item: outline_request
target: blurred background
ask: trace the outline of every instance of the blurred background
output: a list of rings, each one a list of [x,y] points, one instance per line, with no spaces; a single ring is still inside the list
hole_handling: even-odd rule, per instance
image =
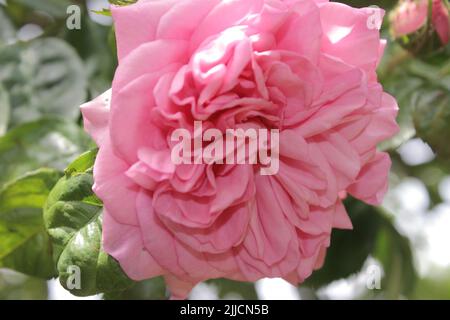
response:
[[[353,199],[347,200],[346,206],[354,224],[354,231],[334,231],[325,266],[297,289],[280,279],[264,279],[255,284],[216,280],[198,285],[191,294],[191,299],[450,299],[450,49],[439,44],[421,45],[436,36],[428,32],[393,42],[387,17],[382,28],[383,37],[388,40],[387,51],[379,69],[379,78],[386,90],[397,98],[400,106],[399,121],[402,130],[397,136],[379,147],[390,152],[393,161],[390,190],[382,206],[375,209]],[[109,89],[116,65],[114,34],[106,0],[75,1],[65,0],[0,0],[0,189],[29,171],[44,167],[62,170],[78,155],[93,146],[81,129],[79,105]],[[5,188],[0,194],[0,299],[79,299],[61,286],[53,273],[40,266],[52,263],[51,258],[36,253],[48,243],[48,237],[40,222],[25,226],[9,224],[2,220],[2,211],[8,210],[8,195]],[[92,295],[81,299],[165,299],[166,293],[163,281],[158,278],[135,284],[123,292]],[[392,15],[397,1],[359,1],[343,1],[357,7],[376,5],[387,10],[387,16]],[[36,194],[26,209],[19,213],[24,215],[41,210],[35,203],[41,203]],[[22,240],[15,241],[18,233]]]

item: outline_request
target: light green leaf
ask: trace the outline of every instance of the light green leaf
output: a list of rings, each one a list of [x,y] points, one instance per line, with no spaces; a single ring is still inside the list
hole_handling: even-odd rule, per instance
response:
[[[82,154],[73,161],[65,170],[65,174],[69,176],[82,173],[89,172],[92,170],[95,159],[97,155],[98,149],[94,149],[96,150],[91,150],[86,152]]]
[[[10,43],[15,40],[16,31],[14,26],[2,8],[0,8],[0,47]]]
[[[21,125],[9,131],[7,134],[0,138],[0,186],[4,183],[29,171],[42,167],[48,167],[63,170],[81,151],[89,148],[90,140],[80,127],[73,123],[59,119],[51,119],[49,118]]]
[[[61,177],[62,173],[51,169],[42,169],[29,173],[5,185],[0,191],[0,266],[13,269],[34,276],[45,278],[50,278],[55,275],[55,271],[52,258],[52,248],[43,224],[42,212],[42,208],[50,191],[57,181]]]
[[[101,10],[93,10],[94,13],[97,14],[110,17],[112,16],[111,11],[110,9],[104,8]]]
[[[102,208],[101,203],[93,201],[95,197],[92,191],[93,178],[91,172],[76,172],[81,168],[92,168],[94,158],[89,153],[84,155],[69,166],[70,174],[66,174],[56,185],[49,195],[44,211],[45,224],[54,246],[54,259],[57,263],[57,268],[61,284],[76,295],[83,296],[104,292],[121,292],[134,284],[124,273],[117,262],[103,251],[101,246],[102,224]],[[80,288],[69,288],[68,283],[74,266],[79,268],[81,279]]]
[[[312,276],[305,281],[304,285],[316,289],[329,284],[333,281],[346,278],[361,271],[364,264],[369,256],[379,260],[384,270],[384,275],[381,285],[381,291],[366,292],[366,296],[374,298],[379,297],[391,299],[398,299],[409,295],[414,287],[417,275],[414,266],[410,242],[396,230],[388,214],[383,208],[370,206],[356,199],[348,198],[345,203],[348,212],[352,220],[354,229],[350,231],[333,230],[331,245],[328,250],[324,266],[319,270],[315,271]]]
[[[19,43],[9,46],[0,49],[0,81],[9,93],[11,108],[11,117],[10,126],[15,126],[22,123],[38,119],[45,115],[60,116],[66,119],[76,120],[79,116],[79,105],[85,102],[87,82],[84,67],[75,50],[64,42],[55,38],[36,39],[26,43]]]
[[[109,0],[109,3],[115,5],[124,6],[132,4],[137,2],[139,0]]]

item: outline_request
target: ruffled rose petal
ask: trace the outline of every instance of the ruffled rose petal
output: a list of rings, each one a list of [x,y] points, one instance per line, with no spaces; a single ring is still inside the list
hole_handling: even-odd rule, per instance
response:
[[[98,145],[102,145],[107,137],[109,133],[108,128],[110,109],[111,94],[111,90],[109,90],[104,93],[95,99],[80,106],[81,110],[84,120],[84,127],[85,129],[95,141]]]
[[[102,245],[103,249],[120,262],[121,266],[131,279],[138,281],[158,276],[165,273],[161,267],[146,250],[143,243],[139,227],[119,223],[104,209],[103,214]]]
[[[388,184],[388,173],[391,165],[391,161],[388,154],[379,152],[376,155],[373,160],[364,166],[354,184],[349,187],[348,190],[353,196],[366,202],[373,205],[379,205],[381,202],[387,190]]]

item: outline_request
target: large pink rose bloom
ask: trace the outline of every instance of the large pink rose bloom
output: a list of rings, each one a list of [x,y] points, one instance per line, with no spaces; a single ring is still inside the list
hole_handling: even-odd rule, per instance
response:
[[[371,9],[356,9],[343,4],[319,0],[143,0],[133,5],[112,8],[116,31],[119,61],[111,91],[81,107],[86,128],[100,148],[94,170],[94,192],[104,201],[103,248],[118,260],[131,279],[140,280],[163,275],[174,298],[185,298],[195,284],[207,279],[223,277],[241,281],[253,281],[266,277],[281,277],[294,284],[302,282],[323,263],[333,228],[351,229],[351,223],[339,196],[349,194],[371,204],[379,204],[386,190],[390,160],[387,154],[376,151],[377,144],[396,133],[397,101],[383,91],[374,72],[385,47],[373,18],[382,16],[382,12]],[[171,159],[171,133],[178,128],[193,130],[193,120],[203,120],[203,128],[263,128],[280,130],[280,171],[274,175],[260,175],[259,165],[210,164],[174,165]]]

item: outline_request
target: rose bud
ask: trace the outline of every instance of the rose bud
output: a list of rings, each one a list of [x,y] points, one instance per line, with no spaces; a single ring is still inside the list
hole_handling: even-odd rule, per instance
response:
[[[391,31],[392,36],[399,41],[402,46],[414,53],[419,54],[427,54],[435,51],[447,45],[449,41],[450,26],[448,2],[444,0],[401,0],[397,6],[390,15]]]

